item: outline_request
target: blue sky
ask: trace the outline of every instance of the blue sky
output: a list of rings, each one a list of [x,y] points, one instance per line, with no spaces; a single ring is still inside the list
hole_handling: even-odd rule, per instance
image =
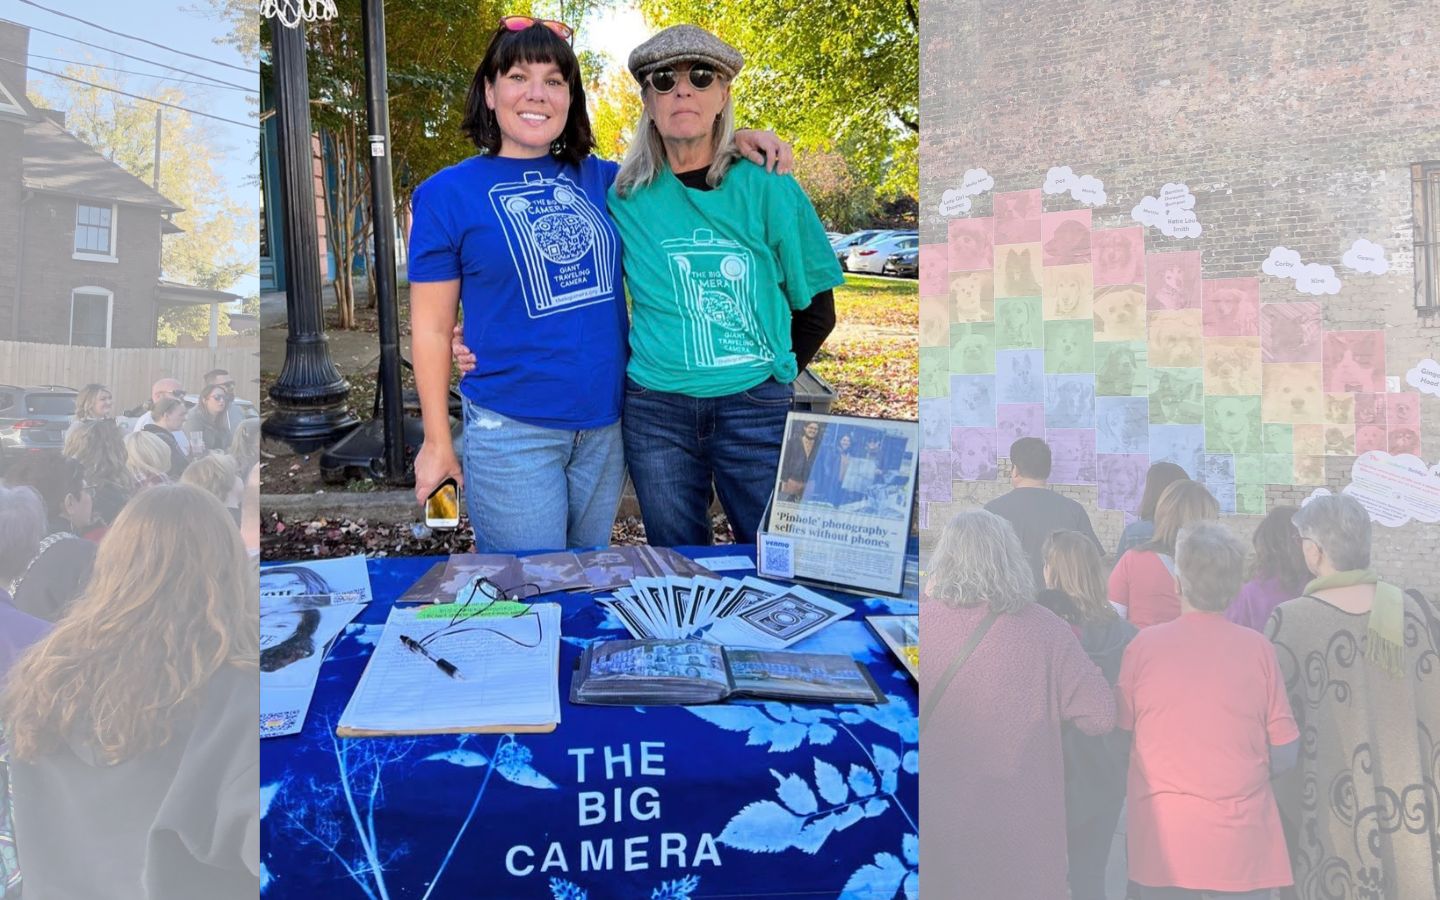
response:
[[[252,108],[244,99],[258,91],[258,70],[227,45],[214,43],[228,31],[205,0],[191,0],[179,6],[172,0],[135,0],[122,4],[92,0],[35,0],[43,6],[128,35],[133,35],[206,58],[201,60],[109,33],[19,2],[4,2],[2,16],[30,27],[30,66],[60,72],[67,64],[38,56],[95,64],[190,81],[201,81],[197,77],[119,55],[116,51],[156,60],[249,88],[250,92],[179,82],[162,77],[106,73],[125,80],[124,90],[144,96],[163,86],[177,87],[187,95],[183,106],[244,123],[253,123]],[[217,155],[216,166],[220,182],[215,188],[252,209],[259,195],[254,183],[258,128],[196,117],[193,121],[211,136]],[[54,96],[55,80],[32,69],[29,73],[32,92]],[[258,293],[258,278],[253,273],[229,288],[240,295]],[[242,72],[216,63],[246,67]],[[88,47],[71,38],[108,48]],[[34,29],[65,35],[60,38]]]

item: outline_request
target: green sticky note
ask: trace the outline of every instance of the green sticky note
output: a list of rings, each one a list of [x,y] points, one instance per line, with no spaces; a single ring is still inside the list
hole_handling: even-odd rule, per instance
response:
[[[476,617],[489,618],[508,618],[520,615],[529,610],[528,604],[512,601],[498,601],[491,603],[481,603],[461,604],[455,603],[439,604],[423,607],[416,614],[416,619],[463,619]]]

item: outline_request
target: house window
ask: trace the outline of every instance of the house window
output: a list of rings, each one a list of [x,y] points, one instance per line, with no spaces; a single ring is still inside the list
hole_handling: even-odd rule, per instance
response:
[[[115,228],[116,210],[114,206],[96,206],[77,204],[74,250],[74,258],[115,261]]]
[[[1415,164],[1412,168],[1412,189],[1414,222],[1415,304],[1422,317],[1440,313],[1440,160]]]
[[[113,292],[100,287],[84,287],[73,290],[71,298],[70,345],[109,347],[111,339],[111,328],[113,305]]]

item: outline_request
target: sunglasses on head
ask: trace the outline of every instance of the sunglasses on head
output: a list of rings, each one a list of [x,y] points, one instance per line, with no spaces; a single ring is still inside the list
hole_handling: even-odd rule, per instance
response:
[[[679,74],[673,66],[665,66],[652,71],[647,77],[647,81],[656,93],[665,94],[674,90],[679,81]],[[708,89],[717,80],[718,74],[714,68],[706,65],[694,65],[686,73],[691,87],[701,91]]]
[[[573,30],[570,26],[555,20],[536,18],[525,16],[505,16],[500,19],[500,29],[512,32],[520,32],[536,25],[541,25],[568,42],[573,39]]]

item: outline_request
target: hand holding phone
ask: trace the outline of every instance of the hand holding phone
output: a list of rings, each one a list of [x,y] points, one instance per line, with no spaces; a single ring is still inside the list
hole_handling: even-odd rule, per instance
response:
[[[459,504],[457,483],[453,478],[446,478],[428,495],[425,505],[425,524],[431,528],[457,528],[459,520]]]

